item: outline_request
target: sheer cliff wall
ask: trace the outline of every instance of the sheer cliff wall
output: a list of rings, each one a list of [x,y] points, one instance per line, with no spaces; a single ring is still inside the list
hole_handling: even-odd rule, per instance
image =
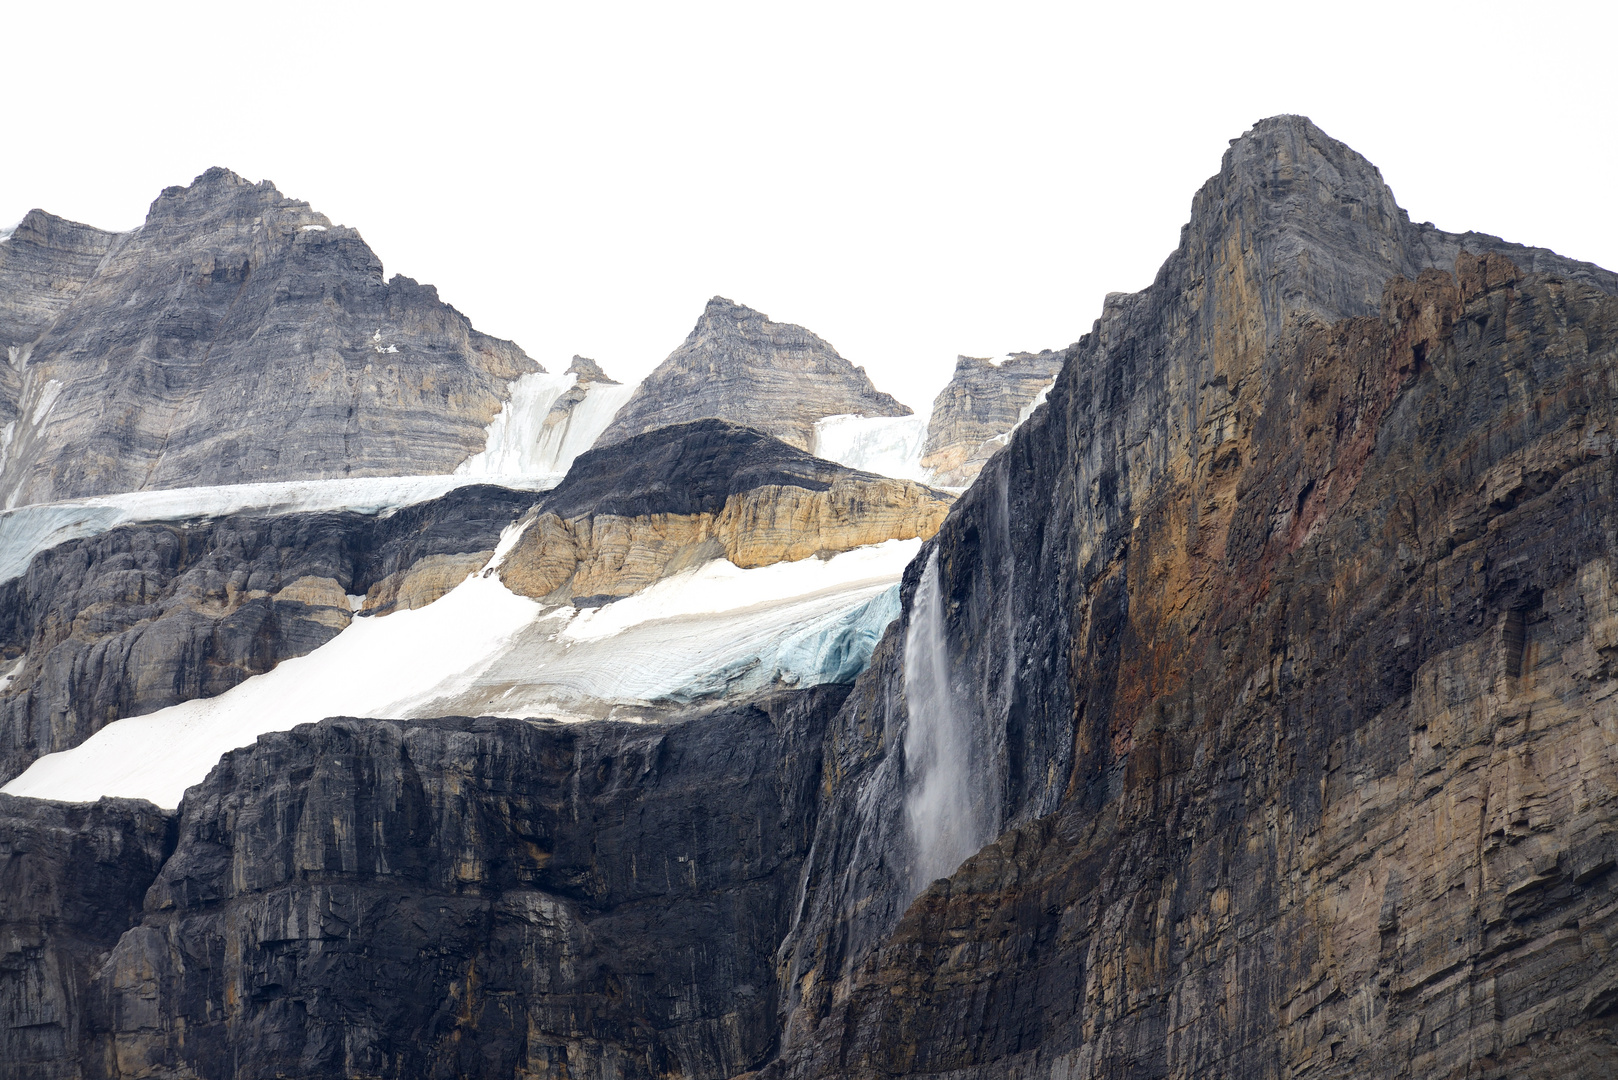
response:
[[[1299,117],[1258,124],[1198,195],[1181,246],[1144,293],[1112,298],[1042,406],[988,465],[906,577],[904,612],[828,735],[825,796],[801,908],[782,952],[785,1047],[772,1076],[1603,1076],[1612,1068],[1618,910],[1610,904],[1618,766],[1610,575],[1618,537],[1611,444],[1618,403],[1618,302],[1612,274],[1541,252],[1410,224],[1370,165]],[[997,840],[918,896],[916,808],[903,644],[916,624],[920,577],[936,551],[950,709],[968,722],[970,750],[992,764],[975,779]]]

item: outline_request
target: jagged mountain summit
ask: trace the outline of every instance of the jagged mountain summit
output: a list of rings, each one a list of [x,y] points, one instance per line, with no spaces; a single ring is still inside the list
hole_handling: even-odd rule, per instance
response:
[[[720,554],[803,553],[779,527],[898,492],[712,418],[598,447],[497,542],[482,570],[424,607],[385,603],[438,589],[407,557],[457,556],[421,509],[431,545],[382,527],[358,567],[377,608],[331,640],[383,643],[314,691],[283,675],[331,646],[246,681],[284,714],[353,700],[350,682],[397,694],[450,651],[468,655],[431,701],[499,702],[526,666],[500,650],[524,640],[577,658],[674,613],[635,669],[588,658],[573,674],[616,686],[675,651],[712,706],[624,724],[363,711],[235,742],[171,813],[117,799],[82,808],[1,795],[0,1077],[378,1076],[1009,1080],[1240,1077],[1606,1078],[1618,1071],[1618,904],[1618,510],[1612,477],[1618,402],[1618,275],[1544,251],[1411,223],[1371,164],[1300,116],[1278,116],[1234,140],[1151,287],[1108,297],[1102,316],[927,541],[905,540],[903,582],[859,578],[872,546],[744,570]],[[34,620],[51,634],[94,632],[148,591],[108,534],[36,555],[27,579],[42,597],[60,576],[80,598]],[[756,692],[806,626],[760,585],[804,578],[793,604],[815,604],[827,578],[891,596],[893,620],[832,612],[800,653],[843,671],[829,642],[883,632],[854,682]],[[307,565],[355,588],[354,566],[278,557],[255,563],[266,587]],[[305,633],[332,590],[304,582],[277,602]],[[609,573],[659,580],[623,598],[593,584]],[[188,588],[241,589],[224,573],[197,573]],[[697,628],[720,607],[746,635]],[[430,649],[391,647],[438,619]]]
[[[0,331],[11,363],[0,385],[0,412],[9,422],[0,471],[0,505],[7,507],[85,495],[193,485],[448,472],[484,446],[484,429],[501,407],[510,380],[541,369],[514,344],[479,333],[429,287],[399,275],[384,281],[381,263],[355,230],[338,225],[265,182],[254,183],[216,167],[187,187],[169,187],[154,202],[143,226],[127,234],[107,234],[35,212],[0,249]]]
[[[666,425],[711,417],[753,426],[799,449],[813,451],[815,421],[832,415],[908,416],[912,410],[874,387],[863,369],[842,358],[827,342],[800,326],[773,322],[760,312],[718,296],[711,299],[687,339],[638,386],[601,437],[602,446]]]

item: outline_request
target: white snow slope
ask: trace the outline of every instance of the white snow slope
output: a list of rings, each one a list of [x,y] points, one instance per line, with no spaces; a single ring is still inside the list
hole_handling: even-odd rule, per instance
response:
[[[929,416],[920,414],[902,417],[868,417],[852,414],[839,414],[816,421],[812,451],[815,456],[863,471],[926,483],[930,481],[930,470],[921,467],[921,459],[927,436]]]
[[[430,606],[377,618],[360,618],[321,648],[245,681],[225,693],[111,723],[78,747],[42,758],[0,791],[77,802],[112,796],[144,798],[164,807],[176,807],[186,788],[202,780],[224,752],[252,743],[258,735],[333,716],[414,717],[458,714],[584,718],[611,715],[632,718],[635,706],[686,702],[778,684],[800,686],[850,677],[864,666],[877,639],[898,611],[897,583],[920,541],[890,541],[831,557],[743,570],[721,559],[681,573],[606,607],[581,611],[568,606],[547,608],[510,592],[490,571],[516,539],[515,526],[485,569]]]
[[[576,374],[532,373],[513,380],[507,402],[487,428],[486,448],[456,468],[457,475],[495,476],[564,474],[577,456],[590,449],[635,389],[635,384],[595,382],[589,385],[583,399],[547,430],[546,421],[556,401],[576,384]]]

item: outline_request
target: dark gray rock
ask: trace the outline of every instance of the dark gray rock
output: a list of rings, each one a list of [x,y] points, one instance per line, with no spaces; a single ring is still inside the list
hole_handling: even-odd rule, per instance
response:
[[[854,413],[870,416],[902,416],[911,414],[910,408],[874,388],[864,370],[841,357],[829,344],[801,326],[775,323],[753,309],[717,296],[711,299],[688,339],[638,386],[596,444],[604,446],[666,425],[711,417],[755,427],[802,450],[812,450],[814,422],[826,416]]]
[[[667,726],[596,723],[575,725],[492,719],[407,722],[332,720],[262,737],[257,746],[230,753],[182,806],[177,848],[148,894],[140,925],[123,936],[90,990],[96,1001],[84,1062],[89,1076],[380,1077],[468,1076],[730,1077],[760,1065],[776,1046],[776,949],[794,917],[799,868],[812,836],[822,731],[847,689],[821,687]]]
[[[44,386],[35,387],[26,404],[21,400],[24,387],[23,374],[32,351],[32,343],[45,331],[94,274],[101,261],[121,236],[33,209],[6,235],[0,237],[0,358],[6,362],[0,368],[0,476],[4,471],[18,437],[19,412],[38,408]]]
[[[384,281],[381,262],[353,229],[335,225],[305,204],[216,167],[188,186],[165,189],[140,229],[117,238],[61,223],[72,236],[58,243],[5,241],[0,266],[0,333],[36,331],[10,400],[24,402],[0,479],[0,504],[9,506],[100,493],[181,486],[351,476],[446,473],[484,446],[485,427],[501,407],[511,378],[540,369],[513,344],[479,333],[429,287],[400,276]],[[40,283],[54,273],[76,287],[48,305],[39,302]],[[54,253],[39,273],[5,269],[43,245]],[[99,259],[89,279],[80,281],[91,257]]]
[[[64,804],[0,795],[0,1080],[79,1080],[84,1075],[82,1049],[89,1033],[83,1028],[90,980],[124,932],[136,922],[145,894],[175,843],[175,817],[141,801],[104,799],[95,804]]]
[[[827,491],[835,480],[857,473],[844,466],[824,460],[754,428],[718,419],[704,419],[656,429],[614,444],[604,444],[578,457],[561,485],[543,497],[544,510],[564,518],[587,512],[625,516],[718,512],[729,497],[769,485],[786,485],[813,491]]]

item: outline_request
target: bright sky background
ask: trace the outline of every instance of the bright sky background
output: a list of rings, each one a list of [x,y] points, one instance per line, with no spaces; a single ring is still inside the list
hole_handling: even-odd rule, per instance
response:
[[[818,332],[902,400],[922,406],[947,378],[955,356],[1063,346],[1088,330],[1107,291],[1141,289],[1175,244],[1195,189],[1216,170],[1227,142],[1264,115],[1300,111],[1376,163],[1411,216],[1455,231],[1476,228],[1618,269],[1617,3],[939,4],[340,4],[6,4],[0,12],[7,108],[0,223],[37,207],[107,228],[133,228],[159,191],[221,163],[360,229],[388,269],[434,284],[483,331],[512,338],[553,371],[581,351],[622,379],[641,376],[683,340],[708,296],[718,293]]]

